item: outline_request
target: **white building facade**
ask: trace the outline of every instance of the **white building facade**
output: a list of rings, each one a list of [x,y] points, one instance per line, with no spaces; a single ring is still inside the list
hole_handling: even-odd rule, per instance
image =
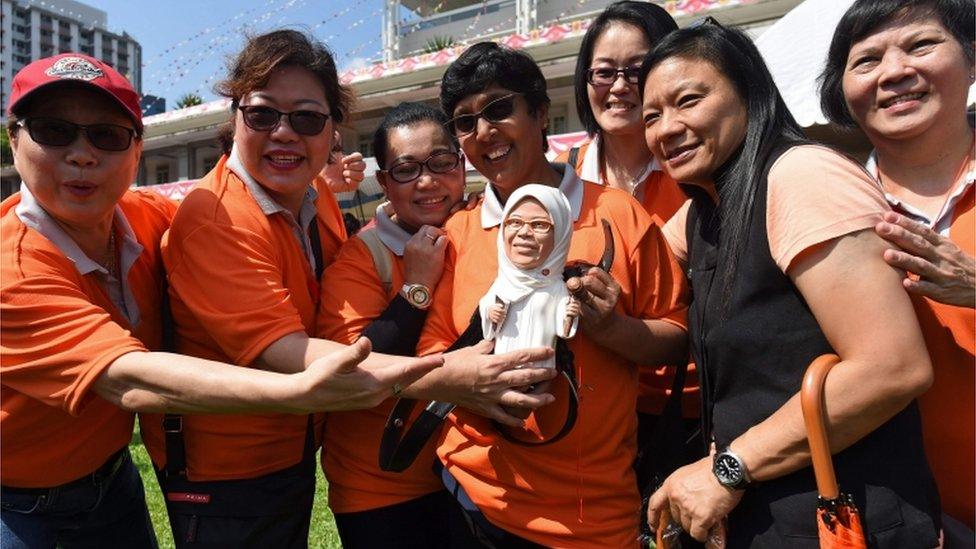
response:
[[[341,129],[345,151],[361,151],[368,160],[367,180],[360,188],[368,198],[380,191],[372,176],[375,166],[371,145],[373,132],[388,110],[404,101],[424,101],[437,105],[443,71],[469,44],[489,39],[526,51],[537,61],[548,81],[548,91],[552,102],[549,113],[550,143],[553,154],[585,139],[575,107],[573,76],[581,40],[592,19],[613,0],[384,0],[382,60],[341,74],[342,81],[353,88],[357,99],[350,119]],[[143,162],[137,184],[150,185],[175,182],[160,189],[177,198],[212,167],[221,153],[215,137],[229,118],[229,101],[220,100],[147,118]],[[795,0],[657,0],[682,26],[709,14],[724,24],[737,26],[755,37],[802,1]],[[427,45],[448,40],[456,45],[435,51]],[[353,197],[340,195],[340,202],[347,207]]]
[[[124,32],[120,34],[107,30],[107,12],[72,0],[0,0],[0,111],[5,112],[11,88],[12,78],[21,68],[35,60],[65,52],[81,52],[102,60],[111,65],[130,80],[137,91],[141,91],[142,50],[140,44],[131,36]]]

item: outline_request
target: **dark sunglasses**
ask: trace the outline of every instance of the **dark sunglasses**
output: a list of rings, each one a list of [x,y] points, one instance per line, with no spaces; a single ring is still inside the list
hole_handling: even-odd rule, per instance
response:
[[[129,148],[136,132],[133,128],[111,124],[100,124],[82,125],[56,118],[38,117],[18,121],[15,125],[25,128],[33,141],[41,145],[57,147],[67,146],[74,142],[80,131],[83,131],[87,139],[91,145],[101,150],[115,152],[125,151]]]
[[[625,82],[629,84],[638,84],[639,78],[640,66],[631,66],[620,69],[611,67],[589,68],[586,73],[587,81],[594,86],[611,86],[616,82],[618,75],[623,74]]]
[[[312,136],[320,134],[331,115],[309,110],[299,110],[288,112],[283,112],[267,106],[258,106],[242,105],[237,108],[242,112],[244,124],[256,131],[269,132],[275,130],[279,125],[282,118],[287,116],[290,128],[300,135]]]
[[[477,126],[477,119],[482,118],[491,123],[499,123],[511,117],[514,111],[514,105],[515,97],[521,95],[518,91],[510,94],[500,97],[490,102],[482,108],[479,112],[459,115],[449,120],[447,124],[449,129],[458,137],[460,137],[474,132]]]
[[[406,161],[400,162],[392,166],[387,170],[380,170],[381,172],[386,173],[397,183],[404,184],[414,181],[422,175],[422,171],[425,166],[430,173],[440,174],[449,173],[458,167],[461,159],[461,152],[441,151],[431,154],[425,161]]]

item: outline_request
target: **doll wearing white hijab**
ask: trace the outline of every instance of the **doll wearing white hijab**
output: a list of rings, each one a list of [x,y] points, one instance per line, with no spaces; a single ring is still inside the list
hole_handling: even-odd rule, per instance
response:
[[[479,302],[483,332],[486,339],[495,339],[495,353],[541,346],[555,347],[557,337],[568,339],[574,336],[578,325],[580,311],[578,302],[570,295],[562,278],[572,234],[572,216],[569,201],[558,189],[538,184],[530,184],[519,188],[508,199],[502,217],[502,225],[498,234],[498,275],[488,292]],[[520,214],[524,204],[534,203],[542,206],[549,219],[538,217],[527,219]],[[555,367],[555,358],[551,357],[537,367]],[[545,232],[536,232],[547,227],[551,236]]]

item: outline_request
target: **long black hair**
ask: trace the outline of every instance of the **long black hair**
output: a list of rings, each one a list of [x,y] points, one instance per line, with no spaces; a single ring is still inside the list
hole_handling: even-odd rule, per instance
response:
[[[771,155],[781,147],[808,142],[783,100],[759,52],[748,37],[740,31],[722,26],[707,19],[705,23],[671,33],[649,52],[642,63],[639,84],[642,96],[649,72],[666,59],[677,57],[703,63],[709,63],[730,81],[746,109],[747,123],[743,142],[712,178],[720,199],[716,209],[721,227],[720,244],[727,258],[723,283],[724,305],[728,306],[737,269],[737,259],[745,246],[759,188]]]
[[[600,129],[589,101],[587,73],[592,62],[595,43],[602,33],[612,24],[627,24],[641,30],[651,47],[658,42],[666,35],[678,28],[673,18],[664,8],[653,3],[624,0],[609,5],[592,23],[583,37],[575,70],[574,83],[576,98],[576,108],[580,119],[590,137],[596,135]]]
[[[890,22],[900,20],[909,21],[931,17],[938,19],[960,45],[968,62],[972,66],[975,56],[973,43],[976,38],[973,0],[858,0],[851,6],[838,23],[829,49],[826,64],[820,76],[821,109],[833,123],[854,128],[856,123],[848,110],[842,84],[848,57],[852,46]]]

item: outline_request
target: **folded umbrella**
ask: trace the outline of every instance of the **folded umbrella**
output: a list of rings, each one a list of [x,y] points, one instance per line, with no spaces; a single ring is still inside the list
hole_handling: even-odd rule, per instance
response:
[[[835,354],[825,354],[814,360],[807,370],[802,384],[801,401],[819,497],[817,514],[818,530],[821,549],[847,549],[866,548],[866,542],[858,510],[850,496],[840,492],[834,471],[824,418],[823,402],[824,384],[829,370],[841,360]]]

